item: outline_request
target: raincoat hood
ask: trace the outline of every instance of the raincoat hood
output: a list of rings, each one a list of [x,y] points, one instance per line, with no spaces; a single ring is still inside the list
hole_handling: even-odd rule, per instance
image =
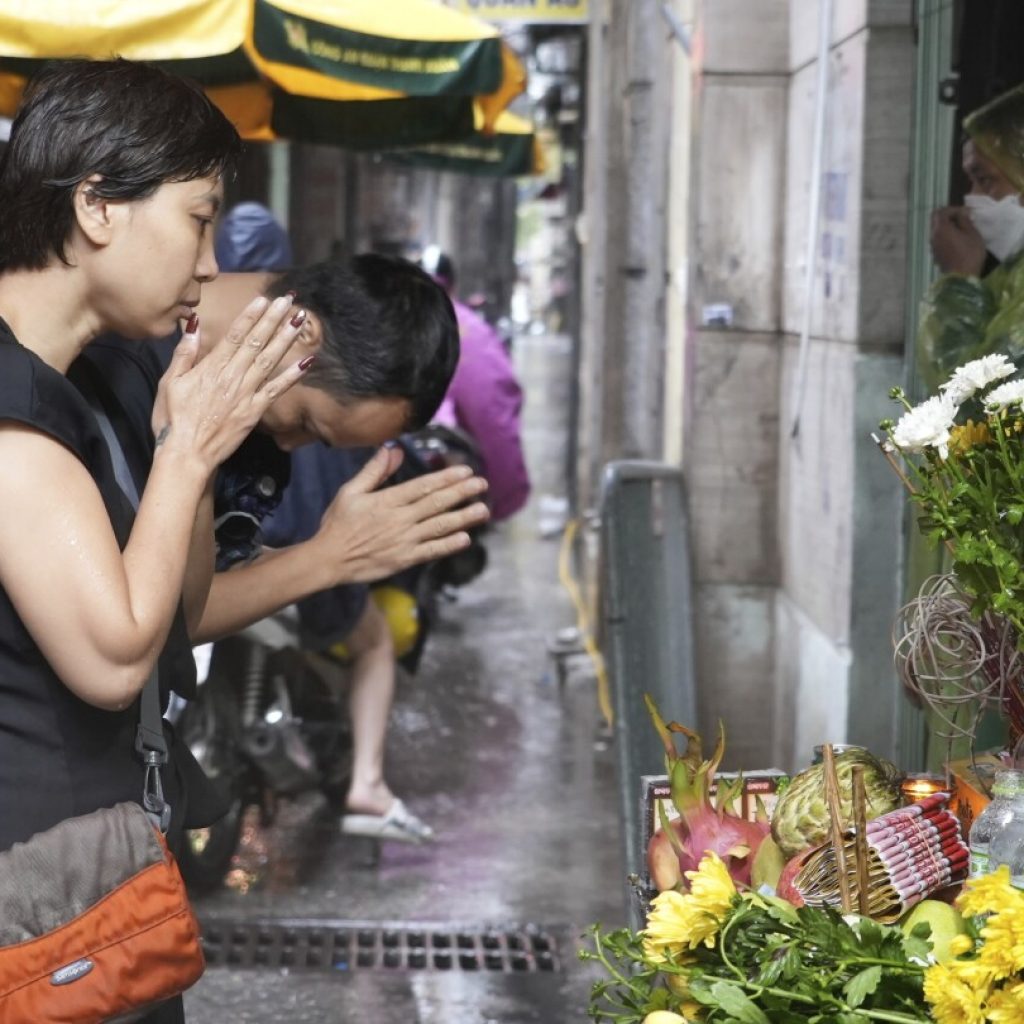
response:
[[[1024,193],[1024,86],[1018,86],[997,97],[967,117],[964,122],[964,128],[978,150],[998,167],[1018,192]]]
[[[215,253],[219,269],[226,272],[271,271],[289,269],[293,263],[292,248],[286,231],[277,221],[269,209],[257,202],[243,202],[233,207],[225,216],[219,225],[215,242]]]

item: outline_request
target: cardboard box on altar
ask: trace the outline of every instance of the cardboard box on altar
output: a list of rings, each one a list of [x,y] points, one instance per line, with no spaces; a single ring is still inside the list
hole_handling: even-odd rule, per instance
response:
[[[964,836],[968,834],[972,823],[990,801],[989,793],[994,782],[995,772],[1004,767],[1004,762],[997,756],[990,754],[981,754],[972,759],[968,758],[948,762],[947,768],[952,777],[954,785],[955,811],[960,821]]]
[[[733,781],[742,776],[744,786],[733,808],[739,815],[750,820],[756,820],[759,799],[770,819],[779,797],[791,780],[791,776],[779,768],[745,772],[718,772],[710,788],[711,799],[714,803],[720,780]],[[641,820],[643,832],[641,837],[644,856],[653,835],[660,827],[659,805],[663,808],[669,821],[676,819],[680,816],[672,802],[668,777],[663,775],[655,776],[641,776]],[[645,861],[641,876],[642,885],[652,898],[654,894]]]

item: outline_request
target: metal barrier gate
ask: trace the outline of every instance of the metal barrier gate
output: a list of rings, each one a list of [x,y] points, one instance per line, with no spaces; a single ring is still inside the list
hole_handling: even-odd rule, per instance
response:
[[[664,750],[648,716],[642,695],[649,692],[665,717],[696,728],[696,711],[689,534],[682,471],[653,461],[628,460],[609,463],[603,475],[600,504],[602,625],[602,644],[610,672],[615,718],[615,737],[626,868],[629,873],[642,872],[646,851],[641,848],[640,776],[664,774]]]

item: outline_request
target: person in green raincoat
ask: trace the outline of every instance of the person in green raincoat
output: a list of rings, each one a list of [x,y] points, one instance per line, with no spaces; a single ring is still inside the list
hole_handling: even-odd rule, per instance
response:
[[[1024,209],[1020,196],[1024,189],[1024,86],[1015,87],[970,115],[964,122],[963,168],[971,184],[963,206],[945,207],[932,212],[931,252],[943,275],[934,282],[924,300],[918,340],[919,372],[931,392],[961,364],[987,354],[1004,353],[1016,362],[1024,360]],[[982,277],[988,251],[1000,264]]]

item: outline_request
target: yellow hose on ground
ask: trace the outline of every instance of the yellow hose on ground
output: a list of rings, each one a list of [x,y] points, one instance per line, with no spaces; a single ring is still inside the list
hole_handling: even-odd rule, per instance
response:
[[[577,626],[584,649],[591,660],[597,681],[597,693],[600,710],[609,728],[614,723],[614,713],[612,707],[608,675],[604,659],[594,640],[590,629],[588,613],[577,582],[572,573],[570,565],[572,547],[580,527],[580,519],[572,519],[566,525],[559,557],[559,579],[576,608],[577,616]]]

